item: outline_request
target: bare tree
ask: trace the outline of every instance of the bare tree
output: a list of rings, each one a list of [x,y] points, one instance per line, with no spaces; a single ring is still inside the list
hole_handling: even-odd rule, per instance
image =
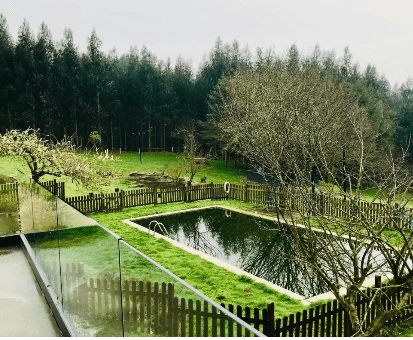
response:
[[[293,246],[302,261],[323,280],[349,316],[354,335],[371,335],[385,327],[387,321],[413,307],[409,302],[413,292],[413,239],[411,214],[405,210],[411,198],[411,176],[402,156],[395,157],[390,150],[377,149],[377,127],[369,120],[367,112],[359,106],[343,84],[339,84],[330,79],[324,79],[309,65],[304,65],[302,70],[291,73],[280,63],[255,72],[238,73],[232,78],[221,81],[212,99],[216,106],[211,117],[218,127],[220,137],[229,146],[236,144],[240,153],[256,164],[264,166],[280,183],[279,188],[273,188],[274,205],[279,224],[288,221]],[[373,296],[366,295],[364,287],[374,275],[383,275],[387,282],[386,286],[375,289]],[[364,186],[376,187],[375,208],[361,201]],[[310,175],[311,168],[316,170],[322,181],[331,183],[322,190],[311,191],[314,179]],[[356,304],[358,296],[370,301],[364,313],[359,312]],[[374,308],[376,315],[373,321],[368,324],[367,315]],[[387,310],[382,306],[386,300],[393,304],[392,310]],[[402,294],[399,300],[391,299],[396,293]]]
[[[175,132],[175,135],[180,136],[183,140],[184,143],[183,148],[183,153],[178,156],[179,163],[184,167],[186,172],[190,175],[190,182],[192,182],[196,174],[200,172],[205,166],[204,162],[208,157],[203,153],[202,148],[197,136],[194,125],[193,124],[182,127]],[[200,158],[204,158],[204,160],[200,160]]]

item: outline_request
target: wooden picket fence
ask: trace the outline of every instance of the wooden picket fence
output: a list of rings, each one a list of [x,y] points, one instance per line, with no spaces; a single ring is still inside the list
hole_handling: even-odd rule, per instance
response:
[[[17,201],[18,197],[18,183],[16,182],[12,183],[0,184],[0,195],[4,195],[3,197],[7,196],[8,198],[14,201]]]
[[[44,188],[60,198],[64,200],[65,200],[65,182],[57,182],[55,178],[54,180],[43,182],[39,182],[39,186],[40,185]]]
[[[42,187],[63,199],[69,204],[84,213],[120,211],[125,208],[155,204],[164,204],[178,202],[188,202],[207,199],[215,200],[230,199],[235,200],[302,212],[309,211],[318,211],[320,214],[337,218],[344,218],[358,217],[376,224],[387,223],[391,226],[397,223],[404,223],[409,222],[413,228],[413,210],[396,213],[394,209],[390,211],[388,205],[363,201],[353,202],[321,193],[299,192],[293,188],[286,190],[275,189],[265,185],[230,185],[229,193],[224,192],[224,184],[206,184],[160,188],[146,188],[131,190],[120,190],[114,193],[104,194],[91,193],[83,196],[65,197],[65,183],[53,181],[39,183]],[[17,182],[0,186],[0,194],[6,194],[16,201],[18,196]]]
[[[0,185],[0,214],[15,214],[18,209],[17,201],[18,203],[18,183],[17,182],[13,183],[9,183]],[[0,230],[0,234],[10,231],[7,227],[6,230]],[[0,224],[0,228],[2,227]]]
[[[235,200],[264,205],[275,208],[286,209],[291,209],[291,211],[310,212],[316,211],[323,215],[343,219],[356,217],[369,222],[377,224],[383,224],[387,223],[390,227],[398,223],[407,223],[409,220],[412,228],[413,226],[413,209],[395,212],[397,206],[390,210],[388,205],[376,202],[368,202],[360,200],[356,201],[351,201],[321,193],[299,192],[293,188],[286,190],[275,189],[264,185],[247,185],[231,185],[230,190],[229,198]]]
[[[252,336],[251,332],[245,329],[219,310],[203,300],[186,299],[176,296],[174,284],[134,280],[129,281],[125,280],[122,284],[123,310],[123,322],[126,335],[139,335],[196,336],[226,336],[231,337]],[[339,337],[352,335],[350,320],[344,309],[336,300],[280,318],[275,318],[274,303],[268,304],[267,308],[263,309],[221,304],[221,306],[267,336],[298,337]],[[112,319],[111,325],[114,318],[121,320],[120,285],[118,280],[85,278],[82,264],[71,264],[63,263],[62,269],[63,304],[64,309],[85,319],[92,324],[93,320],[99,320]],[[382,287],[380,277],[376,277],[376,287],[364,290],[366,297],[358,296],[356,304],[359,316],[365,315],[367,310],[366,327],[372,322],[376,315],[374,308],[368,309],[376,288]],[[52,267],[47,263],[41,263],[53,287],[60,287],[57,275],[59,271],[55,262]],[[393,296],[387,296],[381,303],[385,310],[392,310],[401,297],[400,293]],[[407,310],[387,323],[389,324],[406,319],[413,316],[413,310]],[[408,303],[413,303],[412,296]]]
[[[131,190],[119,190],[118,192],[107,194],[91,194],[82,196],[70,197],[66,198],[66,202],[77,209],[85,213],[99,212],[120,211],[125,208],[155,204],[162,204],[178,202],[188,202],[206,199],[225,199],[228,197],[225,193],[222,184],[205,184],[189,186],[180,186],[165,188],[146,188]]]

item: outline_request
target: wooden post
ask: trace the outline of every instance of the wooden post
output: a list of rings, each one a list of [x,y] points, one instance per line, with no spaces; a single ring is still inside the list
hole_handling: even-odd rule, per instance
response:
[[[182,192],[183,202],[186,202],[187,201],[186,196],[186,185],[182,185]]]
[[[244,202],[248,202],[248,185],[246,182],[244,189]]]
[[[102,193],[100,193],[100,204],[101,202],[100,207],[100,211],[103,212],[104,208],[104,194]]]
[[[211,200],[215,199],[214,198],[214,185],[212,181],[210,185],[211,186],[210,189],[211,190],[210,195]]]
[[[65,182],[62,182],[60,183],[61,187],[61,194],[60,198],[63,200],[65,200],[66,199],[65,194]]]
[[[54,195],[58,195],[58,185],[56,179],[54,179],[53,182],[53,189],[50,191],[52,191]]]
[[[153,204],[156,205],[157,205],[157,189],[158,188],[154,187],[152,188],[153,192],[152,191],[153,198]]]
[[[122,211],[124,208],[124,191],[122,188],[120,191],[120,207]]]
[[[188,198],[187,196],[187,202],[191,202],[191,186],[192,186],[191,182],[188,182],[188,187],[187,194]]]
[[[272,304],[268,304],[267,308],[268,314],[268,334],[265,335],[272,337],[275,336],[275,316],[274,303],[270,303]]]

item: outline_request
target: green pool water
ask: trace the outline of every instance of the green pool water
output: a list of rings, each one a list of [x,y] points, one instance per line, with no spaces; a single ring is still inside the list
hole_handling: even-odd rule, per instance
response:
[[[252,274],[303,296],[314,296],[328,291],[326,285],[318,278],[316,274],[303,265],[297,256],[290,235],[289,228],[272,221],[228,210],[217,208],[208,209],[147,218],[139,218],[132,221],[148,229],[150,222],[155,220],[163,224],[169,237],[183,244],[203,252]],[[164,234],[159,227],[155,231]],[[154,228],[153,222],[150,229]]]

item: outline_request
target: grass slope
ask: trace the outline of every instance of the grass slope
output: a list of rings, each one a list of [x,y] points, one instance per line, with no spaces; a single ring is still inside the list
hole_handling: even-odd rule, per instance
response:
[[[271,302],[275,302],[275,310],[277,318],[305,309],[301,303],[275,291],[262,284],[255,282],[248,277],[234,274],[203,259],[196,255],[190,254],[179,248],[173,246],[164,240],[155,238],[121,222],[122,219],[137,217],[152,214],[217,204],[240,208],[250,208],[254,205],[237,202],[229,201],[212,202],[208,200],[189,203],[179,203],[164,205],[150,206],[126,209],[122,212],[106,214],[100,213],[91,216],[119,235],[127,242],[171,271],[217,302],[245,306],[264,308]]]
[[[113,179],[109,186],[102,187],[100,191],[107,193],[114,192],[114,188],[130,189],[130,183],[125,177],[134,171],[145,173],[151,173],[162,170],[167,163],[171,166],[177,164],[178,160],[175,153],[143,153],[142,158],[142,163],[141,165],[138,152],[124,152],[121,154],[114,154],[120,161],[116,162],[117,178]],[[198,181],[205,176],[207,182],[221,183],[228,181],[234,184],[242,184],[246,177],[246,173],[241,163],[235,168],[233,162],[228,162],[228,167],[225,168],[225,161],[210,161],[201,172],[196,175],[194,180]],[[21,170],[27,174],[30,174],[28,166],[21,160],[11,157],[0,157],[0,174],[10,175],[16,173],[17,169]],[[89,194],[90,190],[85,188],[81,185],[73,182],[68,178],[57,178],[57,181],[66,181],[66,197]],[[43,176],[40,181],[46,181],[54,179],[54,176]]]

